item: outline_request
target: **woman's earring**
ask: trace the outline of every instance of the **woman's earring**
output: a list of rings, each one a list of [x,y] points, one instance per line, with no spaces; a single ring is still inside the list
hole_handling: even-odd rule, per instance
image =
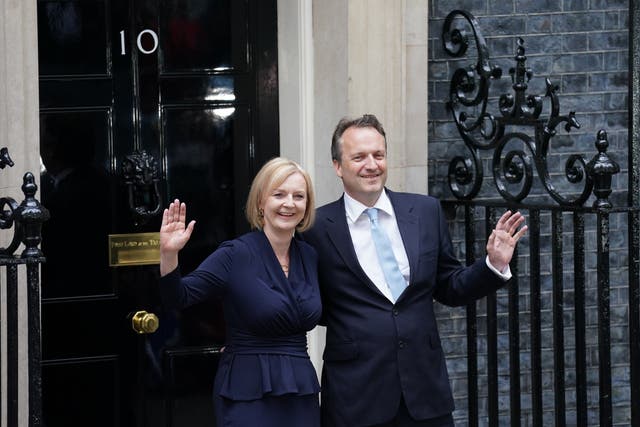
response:
[[[258,209],[258,214],[260,218],[263,218],[264,216],[264,210],[261,208]]]

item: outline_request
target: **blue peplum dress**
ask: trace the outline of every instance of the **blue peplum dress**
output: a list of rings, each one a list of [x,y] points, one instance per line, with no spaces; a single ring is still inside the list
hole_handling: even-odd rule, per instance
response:
[[[223,244],[207,258],[191,273],[181,278],[178,268],[160,279],[160,289],[164,306],[172,308],[183,308],[214,296],[222,298],[227,329],[227,340],[214,383],[214,403],[217,427],[244,427],[321,426],[318,396],[320,389],[316,373],[308,355],[306,333],[316,325],[321,315],[321,304],[317,276],[317,255],[311,246],[294,238],[290,247],[289,277],[285,275],[264,232],[255,231]]]

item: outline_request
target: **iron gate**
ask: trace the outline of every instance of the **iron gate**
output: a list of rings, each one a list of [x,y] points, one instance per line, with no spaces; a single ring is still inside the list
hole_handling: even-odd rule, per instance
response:
[[[6,345],[7,393],[5,398],[7,411],[6,418],[9,426],[19,426],[19,385],[20,381],[19,360],[19,342],[20,338],[19,311],[22,303],[19,299],[20,286],[26,286],[27,323],[28,373],[28,426],[41,426],[41,335],[40,312],[40,266],[45,260],[38,246],[41,240],[41,224],[48,219],[48,212],[35,197],[37,190],[34,176],[30,171],[24,175],[22,188],[25,198],[19,205],[12,197],[0,197],[0,229],[6,230],[13,229],[13,236],[8,246],[0,249],[0,274],[5,274],[6,301],[0,301],[6,308]],[[1,148],[0,153],[0,168],[13,165],[6,148]],[[13,255],[22,243],[24,248],[19,255]],[[26,283],[18,277],[26,273]]]
[[[561,116],[557,87],[546,79],[546,93],[538,96],[526,93],[533,72],[526,67],[525,42],[518,38],[515,65],[509,71],[512,92],[496,97],[500,115],[490,114],[491,84],[502,77],[502,70],[491,64],[488,49],[475,17],[464,10],[454,10],[445,18],[442,36],[445,52],[456,58],[463,58],[469,47],[475,47],[477,62],[472,66],[457,69],[451,78],[448,106],[466,149],[449,162],[448,183],[454,199],[442,201],[450,215],[453,239],[458,241],[458,253],[470,263],[483,254],[482,246],[503,210],[519,210],[526,215],[529,230],[510,266],[515,278],[506,289],[466,308],[468,425],[478,426],[485,409],[489,426],[497,426],[506,411],[511,426],[609,425],[627,419],[634,426],[640,426],[640,290],[640,209],[637,203],[637,143],[631,143],[629,161],[630,186],[629,206],[613,206],[610,200],[612,178],[621,168],[607,154],[608,143],[606,131],[600,129],[594,137],[596,151],[590,155],[571,154],[565,162],[563,174],[551,174],[548,155],[557,132],[581,127],[574,111]],[[477,197],[486,181],[494,185],[500,197]],[[627,302],[612,312],[611,299]],[[472,32],[466,32],[457,25],[462,22]],[[616,352],[616,364],[612,364],[612,352]],[[508,393],[508,404],[500,401]],[[639,20],[635,11],[632,21]]]

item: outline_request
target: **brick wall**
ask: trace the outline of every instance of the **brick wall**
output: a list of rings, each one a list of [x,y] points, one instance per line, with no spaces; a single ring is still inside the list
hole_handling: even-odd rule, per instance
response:
[[[608,134],[610,156],[621,166],[621,172],[614,176],[612,202],[617,206],[625,206],[627,199],[628,171],[628,2],[609,0],[430,0],[429,10],[429,193],[443,199],[452,199],[447,176],[450,161],[455,155],[467,153],[446,105],[451,77],[457,68],[475,63],[476,58],[473,46],[463,60],[447,56],[442,46],[443,19],[454,9],[463,9],[474,14],[487,41],[492,63],[503,68],[503,77],[492,85],[488,111],[499,116],[498,97],[504,93],[513,93],[508,69],[515,65],[516,38],[523,37],[528,66],[535,73],[526,93],[545,95],[545,77],[559,86],[560,114],[565,115],[574,110],[581,127],[568,133],[560,130],[552,140],[547,162],[554,184],[565,196],[577,191],[564,177],[564,164],[571,154],[582,154],[588,162],[596,152],[594,145],[597,130],[604,128]],[[614,425],[629,425],[629,388],[627,309],[627,228],[625,215],[611,215],[611,343]],[[457,425],[465,426],[467,417],[466,352],[465,310],[439,306],[439,325],[448,362],[457,409],[454,414]],[[588,217],[586,222],[587,314],[587,344],[589,425],[598,424],[598,400],[595,221]],[[545,388],[544,409],[545,425],[553,425],[553,354],[551,320],[551,230],[549,216],[542,215],[541,243],[543,330],[543,383]],[[566,419],[569,425],[575,424],[575,356],[573,318],[573,252],[570,215],[563,218],[566,233],[563,239],[564,272],[566,371],[564,391],[567,403]],[[523,425],[529,425],[531,416],[529,333],[528,242],[526,238],[520,245],[519,269],[520,285],[520,350]],[[500,425],[509,425],[508,326],[506,289],[498,291]],[[486,426],[486,375],[485,302],[479,301],[479,325],[480,413]],[[480,198],[494,198],[498,196],[491,173],[491,153],[483,154],[484,181]],[[538,178],[534,175],[534,186],[525,203],[551,202]],[[451,229],[460,258],[464,258],[463,226],[458,222],[452,222]],[[484,237],[479,233],[478,250],[483,251]],[[541,115],[548,116],[548,108]]]

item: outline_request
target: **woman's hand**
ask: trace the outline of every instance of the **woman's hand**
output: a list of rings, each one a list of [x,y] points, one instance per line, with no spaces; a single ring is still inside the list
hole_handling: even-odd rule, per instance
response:
[[[164,210],[160,232],[160,250],[167,252],[177,252],[183,248],[191,236],[195,222],[192,220],[186,227],[186,205],[177,199],[169,205],[168,209]]]
[[[178,253],[186,244],[190,238],[195,224],[194,219],[186,226],[186,203],[181,203],[177,198],[164,211],[160,231],[160,269],[163,276],[176,268],[178,263]]]

